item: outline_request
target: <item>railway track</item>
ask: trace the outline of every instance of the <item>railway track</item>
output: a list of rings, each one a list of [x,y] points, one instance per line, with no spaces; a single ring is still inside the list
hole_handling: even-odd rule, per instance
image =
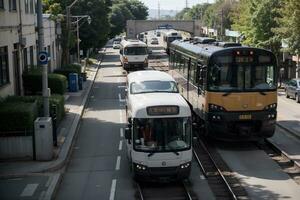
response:
[[[238,179],[225,163],[220,156],[213,147],[210,147],[199,139],[194,143],[193,150],[195,158],[208,182],[209,185],[212,191],[215,195],[216,199],[223,199],[221,200],[230,199],[236,200],[241,199],[249,199],[247,193],[240,183]]]
[[[151,65],[150,67],[155,70],[161,71],[165,71],[165,72],[169,70],[169,67],[158,59],[156,60],[150,60],[149,63]]]
[[[188,184],[188,182],[183,181],[181,182],[177,182],[172,184],[154,183],[146,183],[140,182],[142,183],[136,183],[137,187],[137,199],[142,200],[191,200],[195,200],[199,199],[190,191]]]
[[[284,172],[288,174],[299,186],[300,184],[300,163],[296,161],[288,154],[284,151],[278,146],[268,139],[264,139],[263,141],[257,144],[258,148],[265,151],[274,161],[278,163],[278,164]]]

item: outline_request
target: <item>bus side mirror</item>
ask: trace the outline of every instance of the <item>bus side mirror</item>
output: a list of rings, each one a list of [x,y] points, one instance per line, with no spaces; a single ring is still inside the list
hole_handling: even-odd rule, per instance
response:
[[[121,48],[119,51],[119,54],[123,54],[123,52]]]
[[[131,140],[131,128],[127,128],[129,127],[125,128],[125,139],[130,140]]]

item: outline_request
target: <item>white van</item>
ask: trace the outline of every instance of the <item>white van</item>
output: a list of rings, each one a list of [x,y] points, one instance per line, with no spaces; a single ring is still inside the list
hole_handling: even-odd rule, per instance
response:
[[[143,42],[139,40],[122,40],[120,44],[120,60],[122,65],[125,70],[140,69],[144,69],[148,67],[148,54],[147,45]]]
[[[127,146],[127,151],[134,179],[150,180],[171,179],[181,180],[188,178],[191,170],[192,150],[192,126],[191,111],[189,106],[183,97],[179,93],[175,80],[168,74],[164,72],[146,70],[130,73],[127,80],[127,108],[128,126],[125,130],[125,135]]]

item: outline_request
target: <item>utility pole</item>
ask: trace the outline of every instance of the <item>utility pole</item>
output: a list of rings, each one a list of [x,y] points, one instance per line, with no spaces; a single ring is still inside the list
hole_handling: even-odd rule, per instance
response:
[[[49,117],[49,99],[50,91],[48,88],[48,69],[47,65],[43,64],[42,67],[42,87],[43,103],[44,113],[44,117]],[[43,51],[44,45],[44,34],[43,25],[42,6],[42,0],[37,0],[37,16],[38,34],[38,51],[41,52]]]
[[[186,8],[188,8],[188,0],[186,0]]]
[[[223,19],[224,21],[223,16],[223,7],[221,10],[221,40],[223,40]]]
[[[158,0],[158,19],[160,19],[160,2]]]

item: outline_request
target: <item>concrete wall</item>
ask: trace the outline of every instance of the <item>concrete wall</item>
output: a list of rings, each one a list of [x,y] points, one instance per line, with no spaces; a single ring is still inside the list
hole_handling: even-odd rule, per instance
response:
[[[33,149],[32,136],[18,136],[16,137],[1,137],[0,140],[0,159],[21,158],[32,159],[33,157]]]
[[[188,32],[195,36],[200,36],[201,32],[201,25],[199,20],[184,20],[186,21],[178,20],[127,20],[127,37],[130,38],[136,38],[136,35],[142,32],[148,31],[151,30],[155,30],[159,27],[158,26],[167,24],[172,26],[174,29]]]

